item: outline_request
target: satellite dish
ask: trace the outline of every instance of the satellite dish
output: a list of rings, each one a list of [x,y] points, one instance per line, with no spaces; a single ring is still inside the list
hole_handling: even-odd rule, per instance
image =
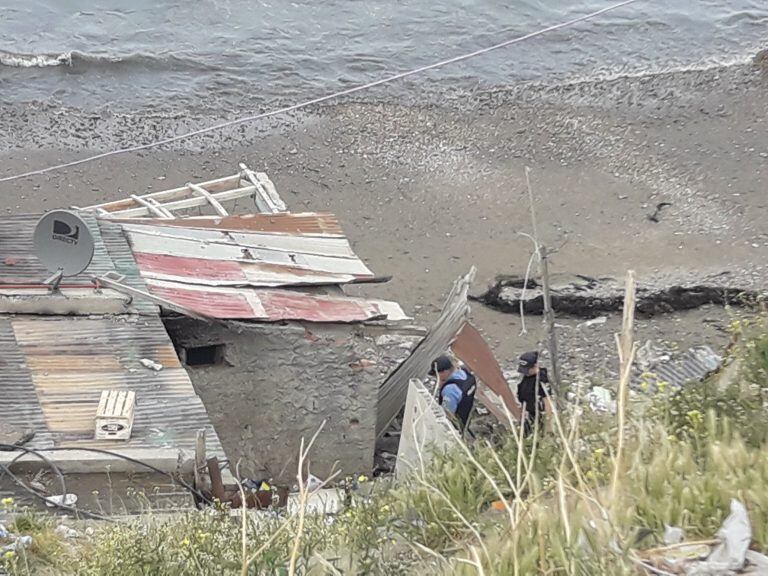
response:
[[[76,214],[65,210],[55,210],[46,214],[38,221],[34,233],[34,243],[36,254],[41,263],[54,275],[46,283],[53,283],[55,290],[62,277],[78,275],[90,265],[94,254],[94,239],[85,221]]]

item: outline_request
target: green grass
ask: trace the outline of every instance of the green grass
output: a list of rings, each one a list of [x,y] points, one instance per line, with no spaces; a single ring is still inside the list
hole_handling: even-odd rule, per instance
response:
[[[730,499],[737,498],[747,506],[753,528],[753,548],[768,553],[768,421],[765,404],[768,387],[768,326],[765,316],[735,323],[732,356],[740,361],[738,377],[724,388],[714,380],[687,386],[682,391],[661,391],[630,413],[617,493],[612,496],[609,487],[614,465],[617,425],[614,417],[564,413],[562,432],[519,441],[513,433],[476,443],[465,451],[438,455],[424,474],[400,485],[379,484],[371,493],[353,495],[353,505],[331,520],[310,516],[298,535],[299,518],[284,516],[246,523],[246,557],[254,557],[243,572],[242,524],[224,509],[191,514],[164,521],[146,516],[133,524],[100,524],[91,537],[62,542],[53,534],[51,520],[28,513],[17,519],[15,529],[34,536],[36,544],[30,550],[4,562],[12,574],[100,576],[144,574],[156,576],[288,574],[297,536],[296,574],[479,574],[504,576],[533,574],[610,575],[638,574],[638,559],[643,550],[661,544],[665,525],[681,526],[691,540],[712,538],[729,511]],[[492,504],[503,500],[501,510]]]

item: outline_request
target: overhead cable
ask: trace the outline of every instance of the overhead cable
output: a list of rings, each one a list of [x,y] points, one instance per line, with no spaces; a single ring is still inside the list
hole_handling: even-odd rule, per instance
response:
[[[533,32],[464,54],[382,78],[377,80],[291,105],[265,112],[240,118],[148,143],[110,151],[90,156],[77,160],[0,178],[0,183],[37,175],[75,166],[105,158],[148,149],[172,143],[221,129],[291,112],[387,84],[412,76],[467,60],[552,32],[564,29],[641,0],[625,0],[620,2],[575,18],[537,30]]]

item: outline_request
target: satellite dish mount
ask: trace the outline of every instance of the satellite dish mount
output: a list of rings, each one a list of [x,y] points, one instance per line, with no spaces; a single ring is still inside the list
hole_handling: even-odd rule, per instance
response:
[[[63,270],[58,268],[57,272],[42,282],[46,285],[50,285],[50,289],[51,293],[55,293],[59,292],[59,287],[61,282],[63,278]]]
[[[46,214],[38,221],[34,233],[34,244],[37,256],[40,261],[53,275],[46,279],[43,283],[50,286],[52,293],[57,293],[64,277],[75,276],[83,272],[90,264],[93,257],[95,245],[93,237],[85,221],[74,212],[63,210],[56,210]]]

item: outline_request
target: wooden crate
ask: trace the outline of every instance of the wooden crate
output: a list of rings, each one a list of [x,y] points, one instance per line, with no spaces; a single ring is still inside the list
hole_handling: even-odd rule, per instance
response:
[[[95,439],[100,440],[108,439],[115,440],[126,440],[130,438],[134,419],[135,392],[129,391],[106,390],[102,391],[95,424]]]

